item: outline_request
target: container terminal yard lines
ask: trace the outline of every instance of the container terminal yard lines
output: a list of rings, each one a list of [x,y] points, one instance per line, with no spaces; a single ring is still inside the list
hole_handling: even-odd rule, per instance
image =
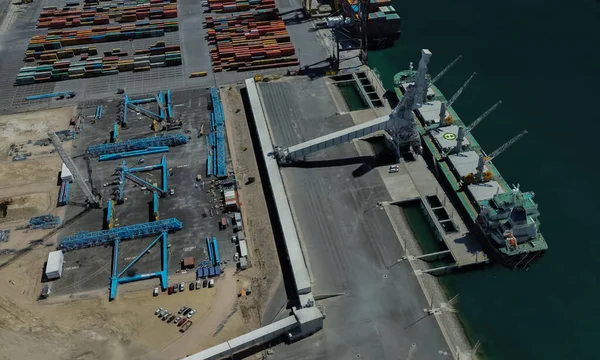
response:
[[[20,307],[18,320],[38,329],[51,322],[58,330],[52,338],[42,335],[34,339],[8,318],[9,336],[28,342],[27,357],[45,356],[48,348],[56,349],[56,358],[113,357],[112,343],[130,357],[216,359],[247,356],[273,346],[272,359],[336,358],[460,358],[473,355],[454,314],[441,309],[448,302],[431,273],[490,263],[485,251],[459,216],[461,203],[445,193],[447,185],[439,182],[415,149],[416,134],[424,138],[428,127],[416,122],[421,114],[413,103],[416,91],[425,92],[426,67],[411,73],[398,97],[400,106],[392,106],[376,73],[356,59],[353,66],[339,69],[331,58],[332,31],[306,15],[338,14],[339,4],[319,4],[297,12],[300,1],[94,1],[22,3],[20,16],[12,3],[0,22],[0,124],[14,133],[6,147],[11,153],[0,160],[14,177],[0,176],[1,230],[9,229],[0,245],[0,285],[2,294]],[[388,31],[391,43],[399,30],[399,17],[386,1],[379,1],[367,6],[373,38]],[[420,251],[405,214],[414,206],[445,249],[427,255]],[[506,198],[470,205],[489,218],[507,216]],[[537,208],[528,194],[515,194],[529,217]],[[414,128],[407,143],[398,142],[397,133]],[[430,265],[429,259],[451,259],[449,266]],[[10,340],[6,344],[17,357],[24,355]],[[483,230],[497,232],[495,219]],[[346,20],[327,19],[326,24],[346,24]],[[487,171],[466,179],[488,178]],[[398,162],[397,153],[414,155]],[[40,215],[52,221],[37,226]],[[490,170],[493,152],[483,163]],[[347,2],[354,12],[361,2]],[[515,244],[521,240],[517,231],[513,231]]]

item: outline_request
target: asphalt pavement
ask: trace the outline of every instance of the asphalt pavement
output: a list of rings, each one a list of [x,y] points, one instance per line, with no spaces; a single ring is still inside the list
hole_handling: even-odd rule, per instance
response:
[[[274,349],[273,359],[347,359],[352,358],[375,359],[436,359],[451,358],[450,352],[435,319],[424,311],[428,305],[414,273],[408,263],[399,263],[387,270],[387,266],[394,264],[404,253],[385,211],[377,207],[377,202],[391,200],[388,192],[379,174],[361,159],[353,143],[348,143],[309,155],[305,163],[281,169],[285,187],[305,254],[308,258],[315,297],[341,293],[345,294],[319,301],[326,314],[323,331],[289,346],[279,346]],[[274,143],[291,145],[353,125],[348,116],[333,116],[329,113],[319,114],[318,109],[332,103],[331,96],[319,88],[323,86],[318,79],[293,86],[289,85],[260,84],[261,91]]]

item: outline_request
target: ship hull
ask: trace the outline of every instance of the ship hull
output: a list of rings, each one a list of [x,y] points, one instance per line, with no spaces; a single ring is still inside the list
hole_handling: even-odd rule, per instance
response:
[[[546,251],[537,251],[520,253],[513,255],[509,255],[502,252],[493,242],[489,235],[484,232],[480,225],[476,222],[472,227],[474,228],[477,238],[483,247],[487,255],[491,258],[493,263],[496,263],[513,270],[520,269],[528,269],[531,265],[539,260]]]

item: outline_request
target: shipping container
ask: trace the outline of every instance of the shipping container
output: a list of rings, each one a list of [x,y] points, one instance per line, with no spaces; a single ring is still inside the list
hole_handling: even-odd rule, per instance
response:
[[[240,255],[243,259],[243,257],[247,257],[248,255],[247,245],[245,240],[240,240],[239,242],[240,254]]]
[[[64,259],[64,255],[62,251],[54,251],[49,253],[47,261],[45,274],[47,279],[51,280],[60,278],[62,276]]]

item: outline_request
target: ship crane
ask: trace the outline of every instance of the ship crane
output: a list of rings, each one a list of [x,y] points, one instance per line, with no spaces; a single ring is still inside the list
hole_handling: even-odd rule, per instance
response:
[[[48,135],[52,143],[63,162],[72,174],[74,180],[82,190],[87,199],[90,206],[97,208],[101,206],[98,200],[84,180],[75,164],[66,152],[63,146],[61,141],[58,137],[55,132],[49,130]]]
[[[503,101],[499,101],[491,107],[481,115],[472,123],[465,129],[463,131],[463,126],[459,127],[457,137],[457,143],[454,149],[452,151],[448,152],[457,154],[462,151],[462,144],[464,139],[477,125],[494,111]],[[449,154],[447,153],[446,156]]]
[[[443,102],[441,103],[440,112],[439,117],[440,115],[439,127],[444,126],[452,122],[451,116],[446,117],[446,109],[453,105],[453,104],[458,98],[462,93],[476,74],[476,72],[474,72],[457,91],[453,96],[448,102],[447,104]]]
[[[460,55],[447,66],[433,79],[429,82],[428,87],[429,88],[437,81],[451,68],[462,58],[462,55]]]
[[[479,183],[489,181],[492,179],[492,175],[489,170],[484,172],[484,169],[487,164],[511,146],[521,138],[528,133],[526,130],[523,131],[501,146],[489,155],[485,156],[480,154],[478,164],[476,170],[477,170],[476,175],[472,173],[466,176],[464,180],[468,183]]]

